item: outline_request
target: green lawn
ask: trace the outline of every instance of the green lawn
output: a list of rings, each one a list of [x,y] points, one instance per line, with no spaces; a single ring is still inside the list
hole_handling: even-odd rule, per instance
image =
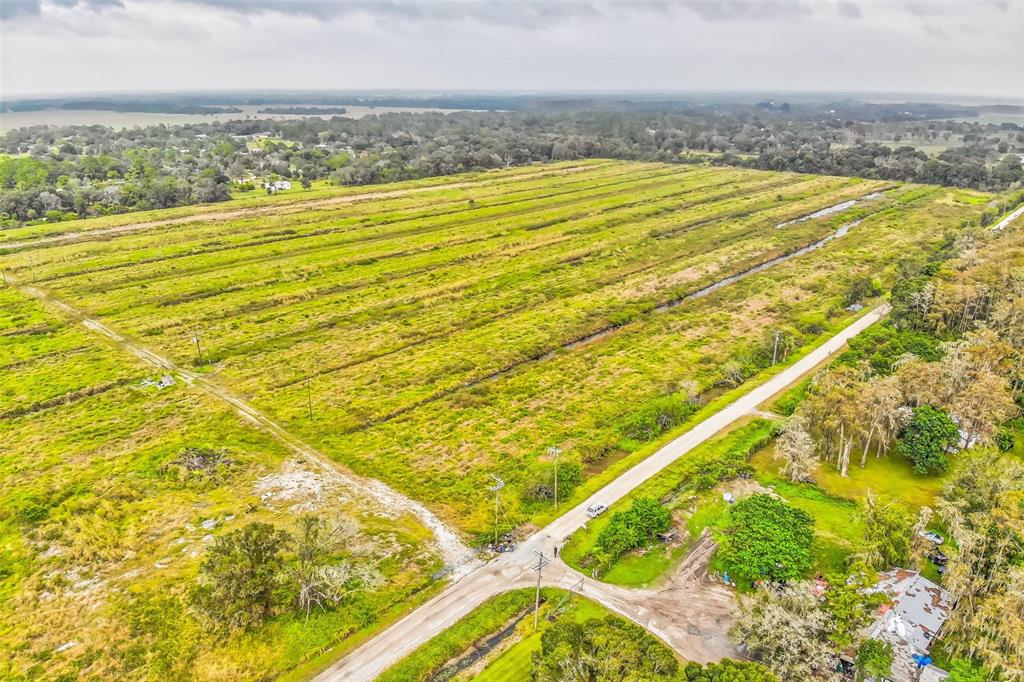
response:
[[[914,511],[924,506],[934,506],[935,499],[949,478],[949,473],[937,475],[922,475],[914,473],[909,461],[892,454],[882,458],[869,457],[865,468],[859,468],[859,453],[855,451],[851,456],[851,464],[847,477],[842,477],[832,465],[823,462],[814,475],[816,486],[830,495],[851,500],[862,500],[870,491],[875,494],[900,500]],[[758,470],[779,478],[779,463],[773,459],[770,449],[757,453],[752,462]]]

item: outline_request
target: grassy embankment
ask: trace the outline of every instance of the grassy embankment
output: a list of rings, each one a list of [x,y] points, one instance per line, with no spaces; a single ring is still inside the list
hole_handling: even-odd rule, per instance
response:
[[[590,600],[559,589],[543,588],[539,628],[535,630],[533,617],[534,591],[529,589],[514,590],[490,599],[443,633],[435,637],[381,675],[377,682],[425,682],[469,652],[471,648],[514,624],[514,630],[490,651],[451,679],[493,682],[529,679],[533,668],[533,654],[540,651],[542,633],[563,623],[582,623],[591,619],[603,619],[613,614],[602,606]]]

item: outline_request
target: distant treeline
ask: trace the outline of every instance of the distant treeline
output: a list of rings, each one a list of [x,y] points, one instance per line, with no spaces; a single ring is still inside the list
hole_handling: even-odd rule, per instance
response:
[[[117,130],[100,126],[37,126],[11,131],[0,139],[0,150],[15,156],[0,159],[0,220],[7,225],[225,200],[234,188],[253,189],[268,179],[288,179],[306,186],[323,178],[339,185],[364,185],[555,160],[606,158],[682,163],[702,163],[928,183],[996,191],[1020,188],[1024,180],[1024,128],[1017,125],[933,120],[861,120],[829,116],[794,118],[795,105],[762,101],[737,114],[596,111],[522,112],[387,113],[356,119],[338,117],[283,120],[243,120]]]
[[[347,113],[346,107],[304,106],[277,106],[275,107],[265,107],[260,109],[257,113],[264,114],[289,115],[342,115]]]
[[[746,115],[760,111],[781,111],[791,118],[808,119],[827,117],[865,121],[913,120],[978,116],[982,111],[1008,111],[1012,105],[970,106],[921,102],[875,103],[834,95],[789,94],[770,97],[724,93],[691,93],[567,94],[405,93],[327,92],[166,93],[149,95],[113,95],[102,97],[76,97],[12,100],[1,108],[10,111],[32,111],[52,108],[73,110],[94,109],[164,113],[238,113],[237,105],[266,105],[271,107],[316,105],[418,108],[485,111],[526,112],[611,111],[629,113],[723,114]]]
[[[168,101],[144,101],[96,99],[76,99],[72,100],[52,99],[50,100],[34,100],[18,101],[4,105],[3,110],[11,112],[26,112],[52,109],[69,110],[95,110],[108,111],[177,114],[208,114],[241,113],[242,110],[234,106],[217,106],[193,104]]]

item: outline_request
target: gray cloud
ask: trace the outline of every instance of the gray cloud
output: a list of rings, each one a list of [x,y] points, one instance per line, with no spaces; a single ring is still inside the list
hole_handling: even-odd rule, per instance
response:
[[[551,0],[395,0],[336,2],[309,0],[0,0],[5,15],[0,72],[4,96],[68,92],[191,89],[271,89],[702,90],[759,89],[776,90],[940,92],[1024,97],[1020,27],[1024,22],[1024,0],[952,0],[933,3],[867,0]]]
[[[762,21],[806,16],[814,13],[814,4],[793,0],[564,0],[552,2],[501,0],[181,0],[188,4],[218,9],[239,15],[277,14],[328,20],[359,14],[370,16],[384,22],[465,21],[525,28],[539,28],[570,20],[629,14],[651,14],[689,11],[704,21],[715,22],[746,20]],[[45,4],[94,11],[123,6],[123,0],[2,0],[2,19],[39,16]],[[843,1],[839,11],[846,16],[859,16],[859,10],[851,2]]]
[[[438,21],[473,20],[482,23],[528,27],[532,28],[554,21],[630,13],[635,14],[665,13],[681,10],[691,11],[706,21],[726,21],[743,19],[760,20],[799,16],[813,13],[809,6],[799,0],[566,0],[551,2],[504,0],[362,0],[335,2],[327,0],[256,0],[252,2],[239,2],[235,0],[186,0],[191,3],[217,7],[243,14],[274,12],[283,14],[302,15],[326,19],[359,13],[390,20]]]
[[[0,19],[9,20],[21,17],[30,17],[40,15],[44,0],[1,0],[0,5]],[[100,11],[112,7],[123,7],[123,0],[47,0],[47,4],[59,7],[81,9],[91,11]]]
[[[838,11],[840,15],[853,19],[859,19],[864,15],[858,5],[853,2],[847,1],[839,2]]]

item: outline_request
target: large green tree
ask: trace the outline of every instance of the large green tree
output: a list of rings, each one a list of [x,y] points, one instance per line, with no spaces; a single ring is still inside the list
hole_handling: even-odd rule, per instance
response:
[[[959,436],[959,429],[946,412],[928,405],[922,405],[913,409],[913,413],[910,421],[905,428],[900,441],[897,445],[897,452],[912,462],[914,471],[921,474],[944,472],[948,467],[947,450],[957,443]]]
[[[759,494],[744,499],[730,508],[724,530],[719,536],[721,555],[732,574],[752,580],[765,579],[776,581],[798,580],[808,572],[811,566],[811,548],[813,540],[813,518],[804,511],[791,506],[771,495]]]
[[[862,559],[873,568],[880,569],[906,565],[909,561],[913,529],[915,521],[914,517],[906,507],[897,501],[880,502],[870,492],[860,506],[858,514],[864,525],[864,548]]]

